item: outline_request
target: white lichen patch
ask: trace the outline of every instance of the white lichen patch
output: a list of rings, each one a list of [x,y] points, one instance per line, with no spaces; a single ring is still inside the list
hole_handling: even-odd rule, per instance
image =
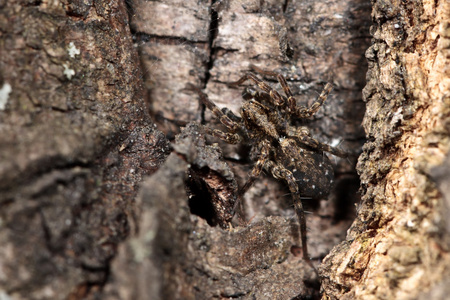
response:
[[[400,125],[403,120],[403,116],[402,112],[403,108],[401,107],[399,108],[398,108],[396,112],[393,114],[392,119],[390,123],[392,124],[390,125],[395,125],[398,121]]]
[[[0,90],[0,110],[4,110],[6,106],[7,102],[9,98],[9,95],[12,90],[12,88],[10,84],[6,83],[4,83]]]
[[[74,55],[79,55],[81,53],[80,50],[81,49],[76,48],[75,44],[72,41],[71,43],[70,41],[69,46],[67,49],[68,53],[71,58],[73,58],[76,56]]]
[[[63,72],[69,80],[75,75],[75,71],[74,70],[69,68],[67,65],[68,64],[63,64],[64,70],[64,72]]]

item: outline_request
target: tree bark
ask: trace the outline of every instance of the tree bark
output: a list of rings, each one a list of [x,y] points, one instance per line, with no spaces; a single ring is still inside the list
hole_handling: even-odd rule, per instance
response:
[[[0,179],[0,296],[15,299],[202,299],[220,298],[259,299],[341,298],[354,299],[444,299],[448,293],[449,207],[449,39],[449,2],[372,1],[372,46],[369,39],[370,5],[364,1],[170,1],[4,1],[0,1]],[[187,88],[190,83],[202,89],[215,104],[239,113],[242,89],[227,87],[250,70],[249,64],[285,75],[299,103],[311,105],[327,81],[335,87],[316,117],[298,124],[308,126],[315,138],[349,151],[349,159],[335,159],[336,186],[328,198],[316,202],[306,199],[309,253],[320,271],[321,283],[296,251],[300,243],[297,223],[285,185],[263,175],[244,197],[242,210],[226,229],[237,186],[241,187],[253,165],[245,147],[235,147],[197,134],[192,123],[176,138],[181,126],[196,120],[216,129],[221,126],[199,103],[197,95]],[[266,78],[270,85],[279,88],[274,78]],[[166,160],[169,150],[167,137],[172,143],[173,151]],[[359,202],[358,187],[363,197],[355,212],[354,205]],[[164,135],[154,127],[150,114]]]
[[[449,213],[448,190],[449,130],[450,112],[449,108],[450,72],[449,26],[450,6],[448,1],[399,2],[395,1],[374,1],[372,16],[374,24],[371,29],[373,36],[372,45],[365,54],[369,62],[368,81],[363,93],[367,108],[363,123],[369,141],[364,146],[357,166],[361,181],[362,201],[355,221],[349,231],[345,242],[336,247],[325,260],[322,266],[324,299],[444,299],[448,298],[449,262],[449,236],[448,223]]]
[[[97,294],[108,279],[111,259],[115,256],[117,247],[134,228],[136,187],[143,175],[154,172],[166,156],[168,145],[162,133],[153,127],[144,104],[142,83],[137,55],[133,47],[125,4],[121,1],[0,1],[0,148],[0,294],[2,299],[80,299]]]
[[[179,126],[196,120],[214,128],[221,128],[210,112],[199,105],[198,96],[188,88],[190,83],[202,89],[218,107],[227,107],[237,114],[242,103],[241,89],[229,88],[226,83],[235,81],[250,70],[249,65],[254,64],[265,70],[277,71],[286,77],[300,104],[312,104],[326,82],[332,82],[335,88],[316,118],[300,123],[310,128],[314,136],[323,142],[338,144],[350,153],[350,159],[334,159],[337,184],[329,198],[316,203],[305,200],[308,210],[308,240],[312,257],[316,265],[343,238],[354,214],[354,205],[358,200],[357,190],[359,185],[354,167],[364,141],[364,133],[360,126],[364,110],[361,94],[366,70],[364,52],[369,45],[369,3],[362,2],[330,1],[324,4],[313,1],[214,1],[211,7],[209,1],[136,1],[129,3],[132,14],[131,24],[142,62],[149,106],[158,125],[173,142],[174,152],[156,174],[144,182],[138,200],[141,204],[140,231],[121,246],[117,259],[113,262],[111,282],[106,286],[106,293],[113,299],[209,299],[213,298],[266,299],[318,298],[320,285],[313,271],[296,253],[300,244],[298,227],[286,186],[263,175],[245,196],[244,207],[229,229],[222,229],[208,210],[196,212],[195,200],[210,199],[225,211],[229,207],[227,195],[232,196],[233,180],[241,187],[253,165],[245,148],[230,146],[217,140],[199,137],[190,124],[182,134],[183,138],[172,139],[180,130]],[[196,187],[189,186],[187,196],[183,186],[193,181],[202,182]],[[229,162],[232,177],[222,162]],[[277,87],[275,79],[267,77],[271,85]]]

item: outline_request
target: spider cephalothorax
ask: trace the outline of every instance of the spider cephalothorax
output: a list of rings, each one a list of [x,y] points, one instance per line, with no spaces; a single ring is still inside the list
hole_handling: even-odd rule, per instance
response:
[[[286,182],[293,197],[295,211],[299,219],[304,260],[312,266],[307,249],[306,222],[301,197],[310,197],[316,199],[325,197],[331,190],[333,179],[333,168],[324,151],[345,158],[347,154],[339,149],[320,142],[314,139],[306,127],[296,127],[291,124],[291,118],[308,118],[315,114],[326,99],[332,88],[332,84],[326,84],[322,92],[314,103],[308,107],[298,105],[289,88],[283,76],[273,72],[269,72],[253,67],[255,71],[262,74],[276,77],[283,89],[285,96],[281,96],[278,92],[254,75],[250,73],[230,85],[237,86],[247,81],[252,81],[259,89],[246,88],[243,94],[244,101],[240,110],[240,118],[225,108],[221,110],[200,91],[196,89],[200,96],[201,101],[229,131],[225,132],[204,126],[204,130],[209,134],[232,144],[236,144],[242,141],[251,145],[251,151],[255,164],[246,182],[239,190],[238,200],[245,193],[262,172],[264,170],[275,178]]]

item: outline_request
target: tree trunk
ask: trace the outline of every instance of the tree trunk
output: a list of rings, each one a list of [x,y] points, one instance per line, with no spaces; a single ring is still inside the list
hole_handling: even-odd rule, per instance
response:
[[[0,1],[0,141],[0,245],[0,299],[81,299],[99,292],[108,279],[111,259],[115,256],[118,244],[126,238],[133,227],[136,188],[143,175],[153,173],[166,157],[168,145],[163,135],[153,127],[144,105],[142,83],[137,55],[133,47],[125,4],[121,1],[91,1]]]
[[[449,166],[449,2],[373,2],[372,46],[369,39],[370,5],[364,1],[199,1],[47,1],[0,1],[0,150],[0,296],[16,299],[200,299],[223,298],[258,299],[344,298],[402,299],[445,298],[448,246]],[[335,87],[315,118],[297,124],[309,127],[313,136],[322,142],[337,145],[349,153],[349,159],[334,159],[336,184],[328,198],[315,202],[306,198],[309,252],[319,269],[321,281],[296,252],[301,242],[288,188],[283,184],[263,174],[246,194],[240,211],[228,226],[236,192],[253,166],[246,147],[232,146],[199,134],[194,120],[216,129],[221,126],[201,104],[189,84],[200,87],[213,102],[238,114],[242,104],[241,89],[227,86],[250,70],[249,64],[285,75],[299,104],[312,104],[327,81]],[[279,88],[275,79],[265,76],[270,85]],[[168,139],[174,151],[169,155]],[[180,125],[187,125],[179,136]]]
[[[369,62],[368,81],[363,93],[367,108],[363,123],[368,140],[364,146],[357,167],[361,180],[362,201],[356,219],[349,230],[346,240],[334,249],[327,257],[322,266],[324,298],[341,299],[446,299],[448,295],[449,270],[450,262],[447,254],[449,250],[449,183],[450,75],[450,34],[449,27],[450,5],[448,1],[399,2],[393,1],[375,1],[373,5],[372,45],[365,54]]]

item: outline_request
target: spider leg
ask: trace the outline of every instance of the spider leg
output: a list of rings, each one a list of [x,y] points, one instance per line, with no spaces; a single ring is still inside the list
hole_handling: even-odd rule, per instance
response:
[[[239,191],[239,195],[238,198],[240,199],[248,190],[253,184],[255,180],[259,177],[264,166],[269,156],[270,150],[270,145],[268,141],[264,140],[261,144],[260,154],[252,170],[249,175],[249,177],[245,183]]]
[[[224,132],[222,131],[217,129],[213,129],[205,125],[201,125],[205,133],[212,136],[220,139],[230,144],[237,144],[241,142],[241,137],[238,133]]]
[[[270,95],[270,97],[273,101],[276,106],[284,106],[285,102],[283,98],[278,92],[263,81],[258,78],[254,75],[250,73],[246,74],[237,81],[235,82],[229,83],[229,85],[234,86],[240,85],[246,81],[248,80],[252,81],[262,90]]]
[[[241,123],[242,122],[242,118],[234,114],[231,110],[226,107],[223,107],[221,110],[223,114],[224,114],[228,117],[233,121],[237,123]]]
[[[217,119],[233,133],[235,133],[239,130],[240,126],[237,122],[234,121],[220,110],[216,105],[216,104],[209,99],[205,93],[204,93],[198,88],[191,84],[189,84],[187,88],[196,92],[199,96],[201,103],[203,103],[213,114]]]
[[[332,84],[328,83],[325,86],[323,90],[315,102],[309,107],[301,106],[297,106],[297,103],[286,81],[285,77],[280,74],[271,71],[267,71],[253,65],[249,66],[256,72],[260,74],[269,76],[276,77],[278,81],[282,87],[285,94],[287,98],[287,102],[288,112],[300,118],[306,118],[310,117],[315,114],[322,105],[327,98],[332,89]],[[231,83],[231,85],[237,85],[241,84],[247,80],[251,80],[258,85],[259,88],[268,93],[274,102],[278,106],[284,106],[284,99],[272,88],[258,78],[251,74],[245,75],[235,83]]]
[[[272,161],[267,161],[265,167],[276,179],[284,179],[288,185],[289,189],[293,196],[293,201],[294,209],[298,218],[300,227],[300,233],[301,237],[302,245],[303,258],[308,265],[312,267],[317,276],[319,277],[318,273],[311,261],[308,253],[307,240],[306,221],[305,214],[301,200],[297,182],[291,171],[288,170],[280,164],[276,164]]]
[[[282,87],[285,94],[287,98],[288,107],[291,112],[295,111],[296,105],[296,101],[288,85],[284,76],[276,72],[264,70],[257,67],[253,65],[249,66],[256,72],[263,75],[267,75],[269,76],[276,77],[278,81]]]
[[[324,143],[322,143],[309,136],[304,135],[302,136],[297,136],[298,141],[303,144],[309,147],[319,151],[324,151],[332,154],[339,157],[345,158],[349,155],[346,152],[336,147],[334,147]]]
[[[263,104],[267,105],[268,103],[272,103],[272,100],[270,94],[263,91],[258,91],[250,87],[246,87],[243,92],[242,95],[243,99],[248,100],[248,101],[251,100],[258,99],[256,100],[262,104]]]
[[[296,116],[300,118],[308,118],[315,114],[319,109],[327,98],[332,89],[332,84],[328,83],[327,83],[324,88],[323,90],[317,99],[312,105],[308,107],[302,106],[297,106],[295,99],[290,97],[288,99],[288,105],[290,109],[291,112]]]
[[[289,136],[294,138],[302,144],[315,150],[328,152],[336,156],[344,158],[348,157],[348,153],[340,149],[318,141],[312,137],[307,127],[297,127],[289,126],[287,132]]]

